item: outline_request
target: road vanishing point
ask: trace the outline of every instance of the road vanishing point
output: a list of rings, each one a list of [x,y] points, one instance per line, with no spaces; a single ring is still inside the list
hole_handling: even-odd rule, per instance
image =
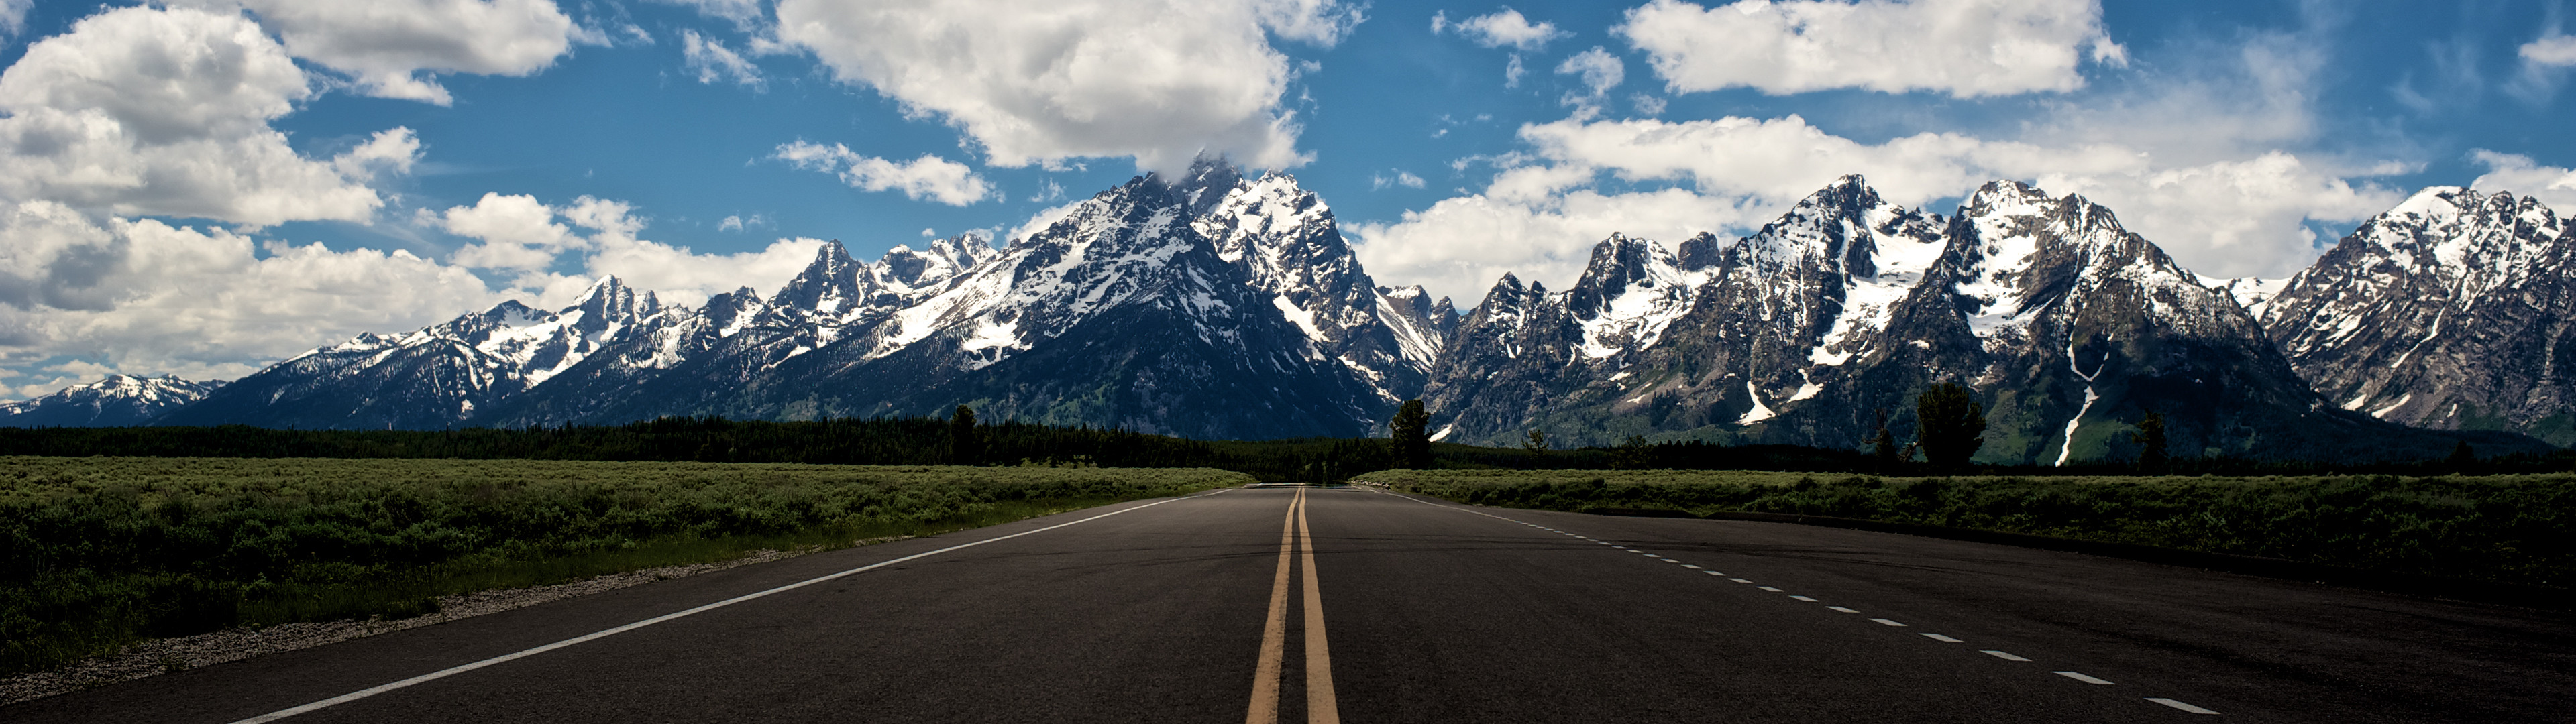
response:
[[[1357,486],[1239,488],[1096,508],[961,532],[796,557],[77,692],[0,708],[0,721],[21,722],[1328,722],[2169,722],[2213,718],[2307,722],[2560,722],[2576,720],[2576,622],[2563,613],[2427,599],[2042,550],[1783,523],[1620,517],[1473,507]]]

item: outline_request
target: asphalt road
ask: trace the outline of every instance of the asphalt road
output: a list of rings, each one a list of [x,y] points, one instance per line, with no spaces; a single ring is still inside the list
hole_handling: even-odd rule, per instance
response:
[[[1250,488],[1114,506],[970,531],[793,558],[1,707],[2,722],[235,722],[373,689],[374,693],[276,719],[291,722],[660,722],[664,721],[999,722],[1300,721],[1407,722],[2171,722],[2205,717],[2312,722],[2576,722],[2576,622],[2563,614],[2431,600],[2047,551],[1791,524],[1613,517],[1467,507],[1354,488],[1300,491]],[[694,613],[505,660],[494,659],[693,609]]]

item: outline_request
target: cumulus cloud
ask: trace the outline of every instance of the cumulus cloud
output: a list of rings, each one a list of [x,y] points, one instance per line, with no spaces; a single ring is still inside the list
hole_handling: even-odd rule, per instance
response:
[[[1597,46],[1569,57],[1556,68],[1556,74],[1577,76],[1584,88],[1582,93],[1568,92],[1562,100],[1564,104],[1595,108],[1608,91],[1624,82],[1624,62]]]
[[[1330,47],[1361,19],[1356,9],[1328,0],[999,0],[971,5],[920,0],[781,0],[775,9],[778,40],[817,56],[838,81],[874,88],[916,116],[940,118],[963,132],[995,166],[1016,167],[1082,157],[1133,157],[1143,169],[1177,173],[1202,153],[1222,154],[1256,167],[1293,167],[1310,159],[1295,147],[1300,128],[1281,100],[1296,71],[1266,36]]]
[[[2564,217],[2576,215],[2576,170],[2539,164],[2529,156],[2479,149],[2471,152],[2471,160],[2487,167],[2488,171],[2473,181],[2472,187],[2485,192],[2509,191],[2521,195],[2536,197]]]
[[[2098,0],[1746,0],[1712,9],[1679,0],[1655,0],[1628,11],[1625,22],[1612,30],[1649,54],[1651,65],[1673,93],[1748,87],[1777,95],[1851,87],[1893,93],[1921,90],[1966,97],[2074,90],[2085,84],[2077,69],[2083,59],[2114,65],[2125,64],[2125,50],[2107,37]]]
[[[684,59],[687,67],[701,84],[711,84],[721,80],[757,89],[765,88],[766,83],[758,67],[718,41],[706,39],[691,30],[682,30]]]
[[[0,284],[9,296],[0,300],[0,347],[0,374],[33,362],[72,356],[102,367],[81,376],[111,369],[132,374],[177,374],[196,379],[240,377],[265,363],[361,332],[412,329],[500,301],[484,282],[469,271],[398,251],[333,251],[320,246],[272,242],[255,251],[253,239],[226,230],[173,226],[159,220],[112,218],[99,225],[57,204],[32,201],[0,213],[0,250]]]
[[[202,4],[220,7],[236,4],[253,12],[262,26],[282,37],[289,53],[350,75],[362,93],[448,105],[452,97],[433,77],[437,72],[520,76],[543,70],[568,50],[580,31],[550,0],[210,0]]]
[[[408,129],[391,129],[336,160],[302,157],[268,124],[314,94],[307,77],[276,42],[243,17],[182,8],[133,7],[109,10],[77,22],[69,32],[36,42],[0,76],[0,199],[45,200],[112,214],[199,217],[260,226],[310,218],[366,222],[383,200],[363,183],[382,170],[407,170],[419,146]]]
[[[1447,20],[1444,12],[1436,12],[1431,25],[1432,33],[1454,32],[1470,41],[1487,48],[1511,47],[1523,51],[1540,50],[1547,42],[1572,35],[1546,22],[1532,23],[1517,10],[1506,7],[1494,13],[1453,22]]]
[[[689,247],[641,238],[647,224],[627,202],[582,196],[565,205],[547,205],[533,196],[487,193],[474,204],[421,215],[427,225],[477,242],[457,250],[452,260],[456,266],[516,273],[509,285],[532,294],[531,304],[549,308],[565,305],[600,277],[614,274],[637,288],[655,290],[665,301],[695,305],[712,295],[746,285],[772,290],[803,269],[820,247],[820,239],[780,238],[761,250],[727,254],[699,254]],[[719,225],[719,230],[741,231],[745,225],[768,225],[767,218],[755,215],[748,220],[732,215]],[[566,255],[574,255],[578,273],[558,272]]]
[[[2536,65],[2556,67],[2576,66],[2576,36],[2570,36],[2553,34],[2520,46],[2518,54],[2525,61]]]
[[[825,146],[800,140],[777,147],[774,158],[787,161],[799,168],[837,174],[847,185],[867,191],[901,190],[908,198],[916,200],[928,199],[954,206],[969,205],[992,194],[991,185],[965,165],[927,154],[908,162],[899,163],[856,153],[839,143]]]

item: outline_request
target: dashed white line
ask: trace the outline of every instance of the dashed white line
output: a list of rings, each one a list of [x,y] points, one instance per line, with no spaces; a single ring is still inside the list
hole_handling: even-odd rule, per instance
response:
[[[1872,618],[1871,621],[1884,625],[1894,627],[1905,627],[1907,624],[1883,618]]]
[[[1704,569],[1703,573],[1714,576],[1725,576],[1725,574],[1721,572],[1711,571],[1705,571]]]
[[[1757,586],[1761,590],[1772,592],[1783,592],[1783,589],[1769,586]]]
[[[2221,713],[2216,711],[2169,698],[2157,697],[2147,697],[2146,700],[2193,714],[2215,715]]]
[[[1730,581],[1741,583],[1749,584],[1754,582],[1747,579],[1741,578],[1729,578]]]
[[[1981,652],[2005,660],[2019,662],[2028,662],[2032,660],[2003,651],[1998,650],[1984,650]]]
[[[1668,558],[1664,558],[1663,561],[1668,563],[1681,564],[1680,561]]]
[[[1697,570],[1702,568],[1701,567],[1694,565],[1685,564],[1685,568]]]
[[[1963,640],[1942,634],[1932,633],[1923,633],[1922,635],[1937,641],[1956,643],[1961,643]]]
[[[1791,598],[1797,600],[1807,602],[1818,602],[1818,599],[1813,598],[1801,595],[1792,595]]]
[[[2077,672],[2069,671],[2057,671],[2052,673],[2067,677],[2084,683],[2096,685],[2113,685],[2113,682]]]
[[[1827,609],[1848,614],[1856,614],[1860,612],[1850,608],[1839,606],[1828,606]]]

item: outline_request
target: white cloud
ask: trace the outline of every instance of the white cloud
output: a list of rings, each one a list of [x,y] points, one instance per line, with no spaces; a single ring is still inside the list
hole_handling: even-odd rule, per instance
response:
[[[580,32],[551,0],[230,0],[254,12],[262,26],[278,34],[291,54],[351,75],[363,94],[449,105],[452,97],[431,75],[450,72],[520,76],[543,70],[567,50]],[[210,0],[209,4],[220,6],[228,0]]]
[[[811,263],[825,241],[802,237],[777,239],[760,250],[725,254],[700,254],[686,246],[612,236],[601,240],[599,247],[585,259],[585,268],[592,278],[612,273],[638,288],[654,290],[664,302],[698,306],[713,294],[731,291],[747,285],[766,295],[777,290]],[[586,288],[592,279],[584,279],[580,288]]]
[[[400,252],[332,251],[318,245],[269,244],[258,255],[250,238],[220,229],[174,227],[158,220],[113,218],[96,225],[56,204],[34,201],[1,215],[0,232],[11,243],[0,278],[19,283],[31,257],[53,256],[41,280],[55,295],[20,296],[0,302],[0,336],[0,377],[37,361],[73,356],[103,367],[80,376],[107,370],[150,375],[173,373],[196,379],[239,377],[266,363],[360,332],[412,329],[500,301],[484,282],[466,270]]]
[[[991,186],[967,166],[927,154],[908,162],[899,163],[856,153],[839,143],[825,146],[800,140],[778,147],[774,157],[805,169],[837,174],[847,185],[869,191],[900,190],[915,201],[927,198],[953,206],[969,205],[994,193]]]
[[[2551,34],[2520,46],[2518,53],[2525,61],[2537,65],[2559,67],[2576,66],[2576,36],[2570,36]]]
[[[1223,154],[1255,167],[1293,167],[1309,159],[1294,146],[1301,128],[1281,101],[1295,72],[1264,35],[1330,46],[1361,19],[1356,10],[1328,0],[1004,0],[970,5],[926,0],[781,0],[776,9],[778,39],[816,55],[841,82],[872,87],[919,117],[939,117],[968,135],[993,165],[1010,167],[1057,163],[1071,158],[1133,156],[1141,168],[1177,173],[1202,153]]]
[[[33,5],[33,0],[0,0],[0,38],[14,37],[24,32],[26,28],[25,20]]]
[[[1573,35],[1546,22],[1532,23],[1517,10],[1505,8],[1500,11],[1455,22],[1448,21],[1443,13],[1436,12],[1431,27],[1434,34],[1452,31],[1483,47],[1496,48],[1508,46],[1523,51],[1540,50],[1548,41]]]
[[[457,206],[435,215],[422,209],[424,220],[449,233],[479,241],[456,251],[452,262],[463,267],[539,272],[551,268],[562,251],[588,246],[588,240],[573,234],[568,226],[556,222],[557,210],[541,203],[532,195],[507,195],[487,192],[474,206]]]
[[[366,222],[383,200],[363,183],[383,169],[406,170],[419,145],[407,129],[391,129],[335,161],[303,158],[268,123],[314,95],[307,78],[276,42],[242,17],[185,9],[134,7],[105,11],[80,21],[68,32],[35,42],[0,80],[0,200],[52,200],[81,209],[123,215],[174,215],[259,225],[314,218]]]
[[[762,17],[761,0],[654,0],[659,3],[692,7],[702,15],[731,21],[741,27],[748,27],[757,23]]]
[[[2076,68],[2083,59],[2114,65],[2125,64],[2125,50],[2107,37],[2098,0],[1746,0],[1714,9],[1677,0],[1655,0],[1628,11],[1625,22],[1612,30],[1650,54],[1650,63],[1674,93],[1748,87],[1776,95],[1852,87],[1893,93],[1919,90],[1943,92],[1962,97],[2073,90],[2085,85]]]
[[[2472,182],[2472,187],[2485,192],[2508,191],[2521,195],[2536,197],[2564,217],[2576,216],[2576,170],[2539,164],[2529,156],[2478,149],[2471,153],[2472,160],[2488,167],[2489,171]]]
[[[691,30],[682,30],[685,66],[694,73],[701,84],[711,84],[722,80],[757,89],[765,88],[766,82],[758,67],[718,41],[708,40]]]
[[[719,231],[727,231],[738,232],[753,228],[768,227],[772,225],[771,219],[764,214],[754,214],[746,218],[739,215],[729,215],[723,218],[717,226]]]
[[[1581,93],[1568,92],[1562,100],[1563,104],[1596,107],[1608,90],[1624,82],[1624,62],[1598,46],[1569,57],[1556,68],[1556,74],[1578,76],[1586,91]]]
[[[1402,170],[1395,170],[1391,176],[1384,173],[1373,174],[1371,180],[1372,190],[1381,190],[1391,186],[1400,186],[1417,189],[1425,188],[1426,184],[1425,180],[1418,176]]]
[[[1505,71],[1506,82],[1505,89],[1517,88],[1521,80],[1526,75],[1527,70],[1519,53],[1510,54]]]

